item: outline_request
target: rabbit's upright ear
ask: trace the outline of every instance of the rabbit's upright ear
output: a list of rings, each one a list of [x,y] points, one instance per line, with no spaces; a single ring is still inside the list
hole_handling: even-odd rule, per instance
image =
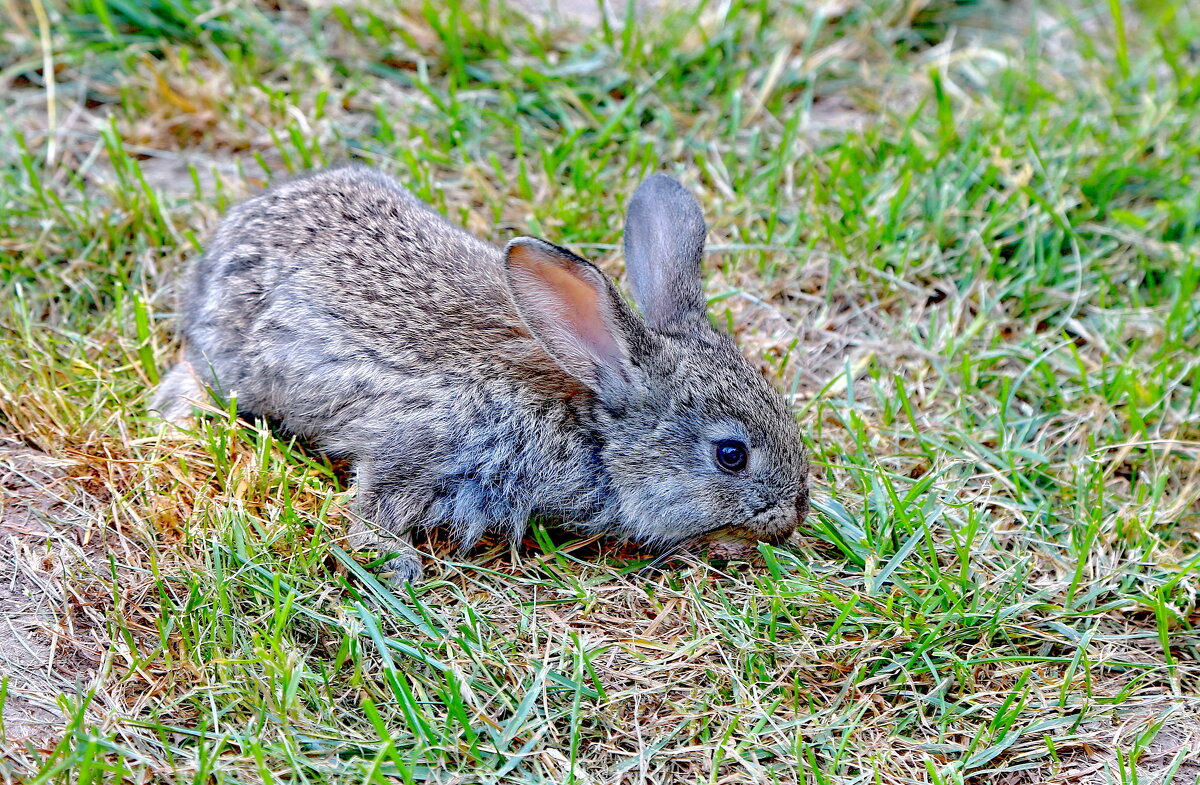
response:
[[[700,206],[683,185],[669,176],[657,174],[646,179],[634,193],[627,210],[624,239],[626,268],[636,302],[651,329],[658,332],[673,333],[687,332],[697,326],[707,324],[701,277],[701,262],[707,229]]]
[[[522,320],[550,355],[566,372],[597,392],[626,384],[632,379],[631,344],[636,341],[636,317],[620,298],[610,280],[595,266],[565,249],[535,238],[519,237],[509,242],[505,250],[505,265],[508,285]]]

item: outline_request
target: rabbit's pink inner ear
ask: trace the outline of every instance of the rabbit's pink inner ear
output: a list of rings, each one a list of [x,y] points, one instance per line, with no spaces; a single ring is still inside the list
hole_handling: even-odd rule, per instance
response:
[[[553,246],[534,240],[519,240],[509,244],[507,260],[510,282],[522,318],[555,359],[567,372],[591,386],[597,384],[602,368],[625,377],[623,369],[625,354],[615,332],[615,321],[609,301],[610,295],[603,274],[582,260],[577,260]]]

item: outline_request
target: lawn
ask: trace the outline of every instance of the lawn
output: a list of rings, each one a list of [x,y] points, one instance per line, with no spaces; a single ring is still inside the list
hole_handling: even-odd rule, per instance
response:
[[[559,0],[577,24],[545,10],[551,0],[203,3],[192,0],[6,0],[0,4],[0,581],[0,779],[25,782],[832,783],[1200,783],[1200,79],[1200,6],[1183,2],[953,0],[669,3],[670,11]],[[229,204],[291,174],[349,160],[385,168],[446,216],[498,244],[531,233],[571,247],[621,279],[621,213],[637,182],[655,170],[679,176],[698,197],[710,224],[706,274],[711,313],[789,397],[813,456],[814,512],[792,541],[750,562],[709,562],[691,555],[647,570],[652,554],[537,523],[519,549],[497,540],[463,554],[435,536],[421,584],[383,586],[344,544],[352,495],[342,468],[258,424],[214,408],[183,433],[162,426],[145,406],[176,352],[174,284]]]

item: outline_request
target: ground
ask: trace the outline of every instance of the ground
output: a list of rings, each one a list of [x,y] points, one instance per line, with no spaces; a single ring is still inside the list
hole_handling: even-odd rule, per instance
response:
[[[862,2],[592,3],[235,3],[209,7],[186,0],[0,3],[0,206],[0,610],[0,775],[7,781],[579,783],[1199,783],[1200,289],[1200,8],[1181,2]],[[519,548],[491,542],[463,554],[434,537],[423,582],[400,590],[375,582],[364,557],[344,549],[352,493],[342,467],[264,427],[212,409],[183,431],[162,425],[145,406],[176,353],[174,284],[230,202],[299,171],[352,159],[391,171],[438,210],[496,244],[528,232],[573,247],[619,278],[622,205],[646,173],[669,171],[695,192],[711,224],[705,277],[713,316],[788,396],[813,454],[814,513],[791,542],[743,563],[684,557],[648,571],[651,553],[535,524]]]

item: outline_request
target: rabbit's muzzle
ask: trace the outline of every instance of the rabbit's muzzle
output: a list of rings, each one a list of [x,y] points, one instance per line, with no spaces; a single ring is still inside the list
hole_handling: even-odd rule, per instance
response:
[[[763,542],[773,545],[784,544],[796,529],[801,519],[800,515],[805,511],[797,507],[795,518],[786,514],[786,508],[773,510],[755,517],[743,525],[729,527],[707,534],[699,539],[698,546],[712,558],[737,559],[752,558],[756,551],[758,543]]]

